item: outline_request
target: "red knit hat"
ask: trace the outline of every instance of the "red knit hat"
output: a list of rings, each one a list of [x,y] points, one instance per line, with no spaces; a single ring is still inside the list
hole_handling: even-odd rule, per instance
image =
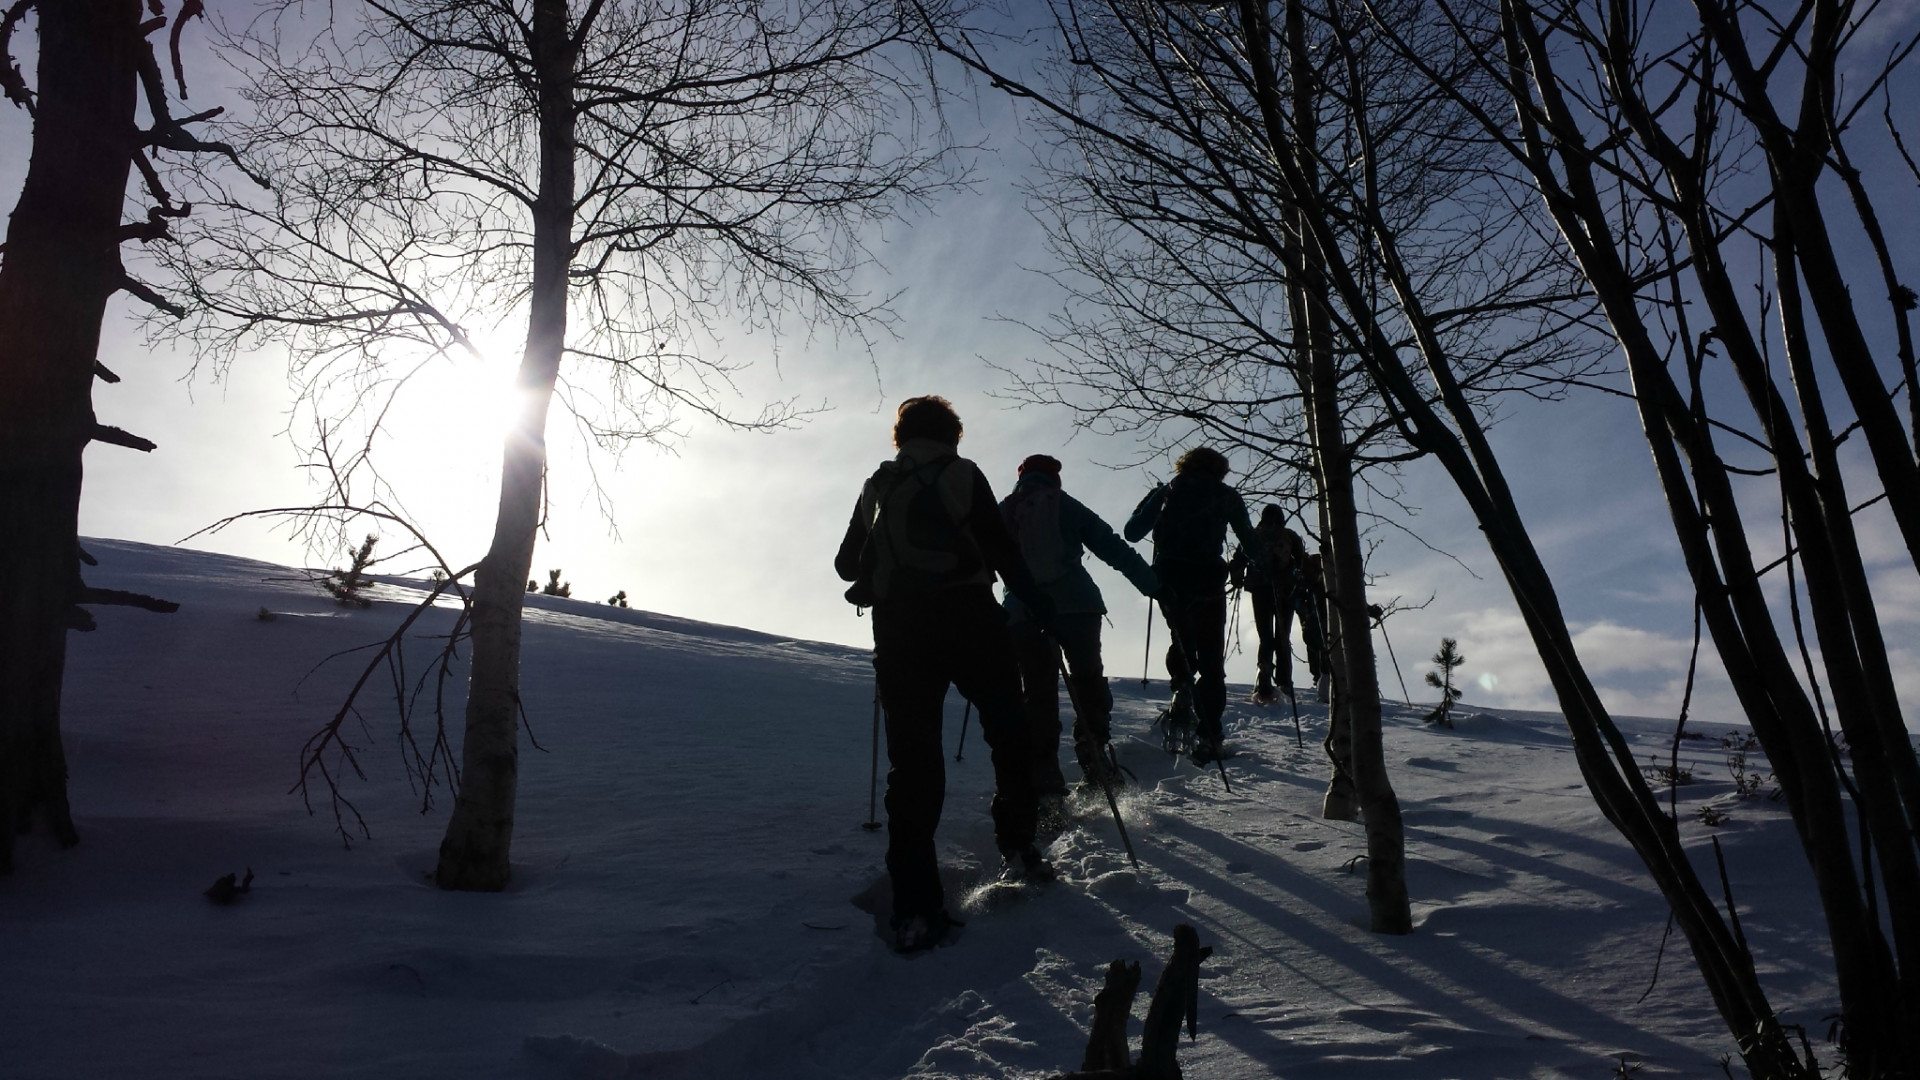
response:
[[[1043,454],[1033,454],[1023,460],[1018,467],[1017,475],[1023,476],[1030,471],[1048,473],[1058,476],[1062,469],[1062,463],[1053,457]]]

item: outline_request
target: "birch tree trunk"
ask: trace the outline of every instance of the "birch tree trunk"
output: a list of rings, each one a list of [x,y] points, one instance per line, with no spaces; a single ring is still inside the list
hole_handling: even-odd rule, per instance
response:
[[[11,869],[13,836],[39,809],[63,847],[79,841],[68,806],[60,714],[66,635],[80,588],[77,514],[82,482],[82,452],[96,430],[90,395],[105,305],[126,279],[117,246],[137,130],[134,117],[141,9],[138,0],[42,0],[38,5],[38,105],[28,175],[10,220],[0,277],[0,761],[0,873]]]
[[[1294,223],[1300,272],[1293,276],[1306,303],[1295,305],[1296,315],[1307,315],[1307,354],[1295,359],[1307,405],[1321,505],[1325,553],[1323,558],[1331,625],[1325,629],[1333,694],[1329,742],[1335,765],[1323,807],[1323,816],[1350,819],[1352,801],[1357,801],[1367,836],[1367,893],[1373,932],[1401,934],[1412,932],[1410,905],[1405,879],[1404,822],[1385,764],[1377,667],[1366,608],[1364,559],[1353,487],[1353,453],[1344,435],[1339,372],[1332,353],[1331,304],[1323,255],[1302,219]],[[1293,138],[1298,144],[1289,146],[1275,108],[1263,109],[1275,153],[1291,152],[1302,186],[1317,190],[1315,103],[1303,8],[1299,0],[1288,0],[1285,31],[1293,84]],[[1273,38],[1264,10],[1242,21],[1249,43],[1249,54],[1263,86],[1275,86],[1267,43]]]
[[[444,889],[499,891],[508,885],[517,780],[517,736],[521,709],[520,668],[523,601],[539,523],[547,458],[544,432],[565,345],[574,199],[575,110],[573,88],[575,56],[565,0],[535,0],[531,47],[538,81],[540,169],[539,190],[533,209],[533,271],[527,341],[516,379],[517,413],[503,448],[501,490],[493,540],[476,573],[472,612],[472,660],[458,796],[440,852],[435,881]]]

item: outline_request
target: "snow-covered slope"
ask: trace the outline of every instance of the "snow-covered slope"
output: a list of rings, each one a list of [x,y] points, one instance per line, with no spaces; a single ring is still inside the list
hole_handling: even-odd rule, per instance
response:
[[[338,608],[294,570],[201,553],[96,539],[91,582],[180,600],[175,616],[104,608],[97,633],[72,636],[65,725],[81,847],[60,853],[42,831],[22,839],[15,875],[0,882],[0,1075],[11,1078],[550,1077],[850,1078],[1044,1076],[1077,1066],[1105,964],[1118,956],[1144,961],[1134,1038],[1176,922],[1191,922],[1216,953],[1202,967],[1199,1038],[1180,1052],[1190,1078],[1607,1077],[1626,1060],[1642,1076],[1715,1076],[1730,1045],[1677,938],[1646,1000],[1666,913],[1633,856],[1592,806],[1555,716],[1467,713],[1455,731],[1423,728],[1415,708],[1388,707],[1387,757],[1405,811],[1417,933],[1397,939],[1367,933],[1359,826],[1322,820],[1324,706],[1302,703],[1303,750],[1285,708],[1229,707],[1231,794],[1215,774],[1168,761],[1147,732],[1166,684],[1115,681],[1122,759],[1142,781],[1123,806],[1144,870],[1129,871],[1104,805],[1091,807],[1050,849],[1064,879],[1040,897],[972,918],[958,945],[908,960],[890,954],[851,899],[879,879],[885,834],[867,832],[872,676],[865,652],[579,602],[537,598],[527,620],[525,694],[538,749],[522,749],[515,887],[502,896],[443,894],[427,880],[448,800],[425,813],[402,768],[389,697],[369,697],[354,735],[367,776],[342,785],[373,831],[345,850],[322,792],[310,817],[293,787],[301,744],[332,714],[364,657],[326,658],[387,635],[409,591],[362,611]],[[1803,864],[1778,804],[1733,796],[1719,730],[1682,751],[1697,782],[1680,789],[1682,828],[1712,875],[1699,803],[1719,804],[1734,895],[1777,1004],[1816,1033],[1831,977]],[[990,773],[976,727],[950,775],[942,838],[957,887],[987,862]],[[215,877],[252,868],[253,890],[230,908],[202,898]],[[424,664],[451,620],[436,612],[407,643],[412,666]],[[1667,727],[1649,720],[1629,730],[1645,754],[1665,753]],[[959,737],[961,702],[949,700],[948,747]]]

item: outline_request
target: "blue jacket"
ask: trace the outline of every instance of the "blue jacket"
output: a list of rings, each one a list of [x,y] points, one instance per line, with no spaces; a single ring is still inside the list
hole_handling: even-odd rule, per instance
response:
[[[1058,476],[1049,472],[1031,471],[1020,479],[1013,493],[1000,503],[1001,512],[1028,562],[1042,591],[1052,599],[1058,614],[1090,613],[1101,614],[1107,612],[1099,589],[1082,563],[1083,551],[1089,551],[1120,572],[1144,595],[1153,595],[1158,589],[1158,579],[1144,559],[1095,513],[1061,490]],[[1043,549],[1047,538],[1022,537],[1018,519],[1024,502],[1035,498],[1057,500],[1058,542],[1053,550],[1026,551],[1038,538]],[[1028,618],[1026,606],[1010,593],[1004,601],[1012,623]]]

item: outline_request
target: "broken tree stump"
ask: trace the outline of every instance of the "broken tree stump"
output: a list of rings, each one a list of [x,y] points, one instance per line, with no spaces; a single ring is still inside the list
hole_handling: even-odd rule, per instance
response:
[[[1139,965],[1116,959],[1108,967],[1106,986],[1096,997],[1094,1020],[1081,1070],[1059,1076],[1053,1080],[1182,1080],[1183,1075],[1176,1058],[1180,1028],[1185,1025],[1190,1037],[1197,1037],[1198,976],[1200,963],[1213,953],[1211,947],[1200,947],[1197,932],[1188,924],[1175,926],[1173,952],[1159,977],[1145,1022],[1140,1059],[1129,1064],[1125,1030],[1141,977]]]
[[[1142,976],[1139,963],[1114,959],[1109,966],[1104,987],[1095,997],[1095,1011],[1085,1055],[1080,1067],[1082,1073],[1126,1069],[1130,1064],[1127,1027]]]
[[[1199,966],[1212,952],[1212,947],[1201,947],[1195,929],[1185,923],[1175,926],[1173,953],[1158,980],[1143,1031],[1141,1056],[1138,1063],[1143,1078],[1179,1080],[1181,1072],[1175,1057],[1183,1020],[1190,1038],[1197,1038],[1197,1018]]]

